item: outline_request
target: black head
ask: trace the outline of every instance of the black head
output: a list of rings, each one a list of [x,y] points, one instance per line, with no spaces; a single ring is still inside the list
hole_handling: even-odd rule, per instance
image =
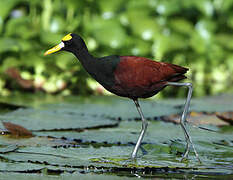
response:
[[[71,33],[68,34],[64,37],[62,38],[62,42],[60,43],[56,46],[52,48],[47,51],[46,51],[44,55],[52,54],[52,53],[62,50],[68,51],[74,53],[76,53],[84,49],[88,50],[87,49],[87,48],[83,39],[78,35]]]
[[[83,49],[87,49],[87,48],[83,39],[78,35],[71,33],[67,35],[62,39],[62,41],[64,44],[63,50],[69,51],[70,52],[81,51]]]

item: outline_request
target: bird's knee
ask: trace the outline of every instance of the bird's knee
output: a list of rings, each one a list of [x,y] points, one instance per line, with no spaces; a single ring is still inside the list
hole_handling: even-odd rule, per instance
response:
[[[193,84],[189,82],[185,84],[187,85],[185,86],[191,87],[192,89],[193,85]]]
[[[192,91],[193,90],[193,86],[192,83],[188,82],[189,83],[185,83],[185,86],[189,88],[189,91]]]
[[[143,130],[144,129],[147,129],[148,125],[148,122],[146,121],[144,121],[142,125]]]

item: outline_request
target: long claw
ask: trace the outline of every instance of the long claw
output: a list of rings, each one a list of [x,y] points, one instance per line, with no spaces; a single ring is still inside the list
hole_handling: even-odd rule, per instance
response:
[[[185,142],[187,143],[186,146],[185,153],[183,155],[181,161],[182,161],[187,158],[190,150],[190,146],[188,141]]]

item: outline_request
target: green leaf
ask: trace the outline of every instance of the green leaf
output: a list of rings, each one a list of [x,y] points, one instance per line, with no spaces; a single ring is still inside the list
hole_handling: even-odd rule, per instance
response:
[[[50,32],[46,32],[42,31],[40,35],[40,38],[42,39],[40,39],[42,43],[47,44],[51,45],[49,46],[54,46],[59,43],[60,43],[61,40],[64,36],[64,34],[59,34]]]
[[[1,0],[0,3],[0,20],[3,21],[4,21],[7,16],[9,16],[9,14],[12,9],[12,8],[16,6],[20,0],[9,0],[11,1],[5,0]]]
[[[19,37],[23,39],[27,39],[31,38],[36,35],[37,32],[34,29],[31,25],[30,19],[27,17],[22,17],[18,18],[12,18],[7,22],[6,27],[6,36],[14,36]],[[17,30],[17,31],[14,30],[18,29]]]
[[[178,32],[188,35],[192,34],[193,32],[193,28],[194,28],[190,21],[187,20],[183,18],[177,18],[175,19],[171,19],[169,23],[169,24],[171,27],[173,29]]]
[[[118,48],[124,46],[126,35],[124,30],[119,22],[114,20],[105,20],[101,18],[96,18],[93,20],[92,27],[93,34],[97,41],[101,44],[105,46],[109,46],[112,48]],[[111,28],[111,31],[109,31],[109,28]]]
[[[161,0],[163,1],[159,1],[159,4],[158,2],[156,10],[159,14],[167,16],[174,14],[178,12],[180,12],[181,8],[181,5],[180,0],[167,1]]]
[[[134,34],[140,37],[145,40],[149,40],[153,38],[153,37],[157,37],[157,36],[159,33],[159,27],[155,19],[151,19],[145,12],[146,11],[141,11],[140,13],[140,9],[135,9],[137,10],[131,10],[128,15],[129,21],[129,23],[130,27]]]
[[[216,37],[217,42],[222,46],[231,50],[233,50],[233,41],[229,41],[229,39],[233,39],[233,35],[229,34],[218,34]]]
[[[117,10],[122,7],[124,1],[122,0],[114,1],[102,0],[98,0],[97,2],[100,7],[102,14],[103,17],[106,18],[110,18]],[[107,13],[110,13],[108,16]],[[108,17],[109,15],[110,17]],[[112,12],[112,15],[111,14]]]

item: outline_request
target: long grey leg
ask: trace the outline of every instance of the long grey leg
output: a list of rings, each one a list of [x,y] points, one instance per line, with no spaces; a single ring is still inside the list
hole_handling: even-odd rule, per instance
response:
[[[199,156],[192,142],[191,136],[189,134],[187,130],[185,125],[186,125],[187,120],[186,120],[188,113],[189,108],[192,94],[192,83],[184,83],[172,82],[168,82],[167,85],[178,86],[185,86],[189,88],[188,94],[187,97],[184,108],[184,110],[181,117],[181,121],[180,121],[182,129],[183,129],[186,141],[186,149],[184,154],[182,158],[182,160],[188,156],[190,149],[190,145],[191,145],[194,151],[195,155],[199,162],[201,162],[199,158]]]
[[[131,155],[131,158],[134,159],[137,157],[137,153],[139,149],[141,143],[145,134],[148,124],[148,123],[144,117],[141,109],[137,99],[135,100],[134,101],[134,102],[139,113],[141,117],[142,123],[142,128],[138,139],[133,151]]]

